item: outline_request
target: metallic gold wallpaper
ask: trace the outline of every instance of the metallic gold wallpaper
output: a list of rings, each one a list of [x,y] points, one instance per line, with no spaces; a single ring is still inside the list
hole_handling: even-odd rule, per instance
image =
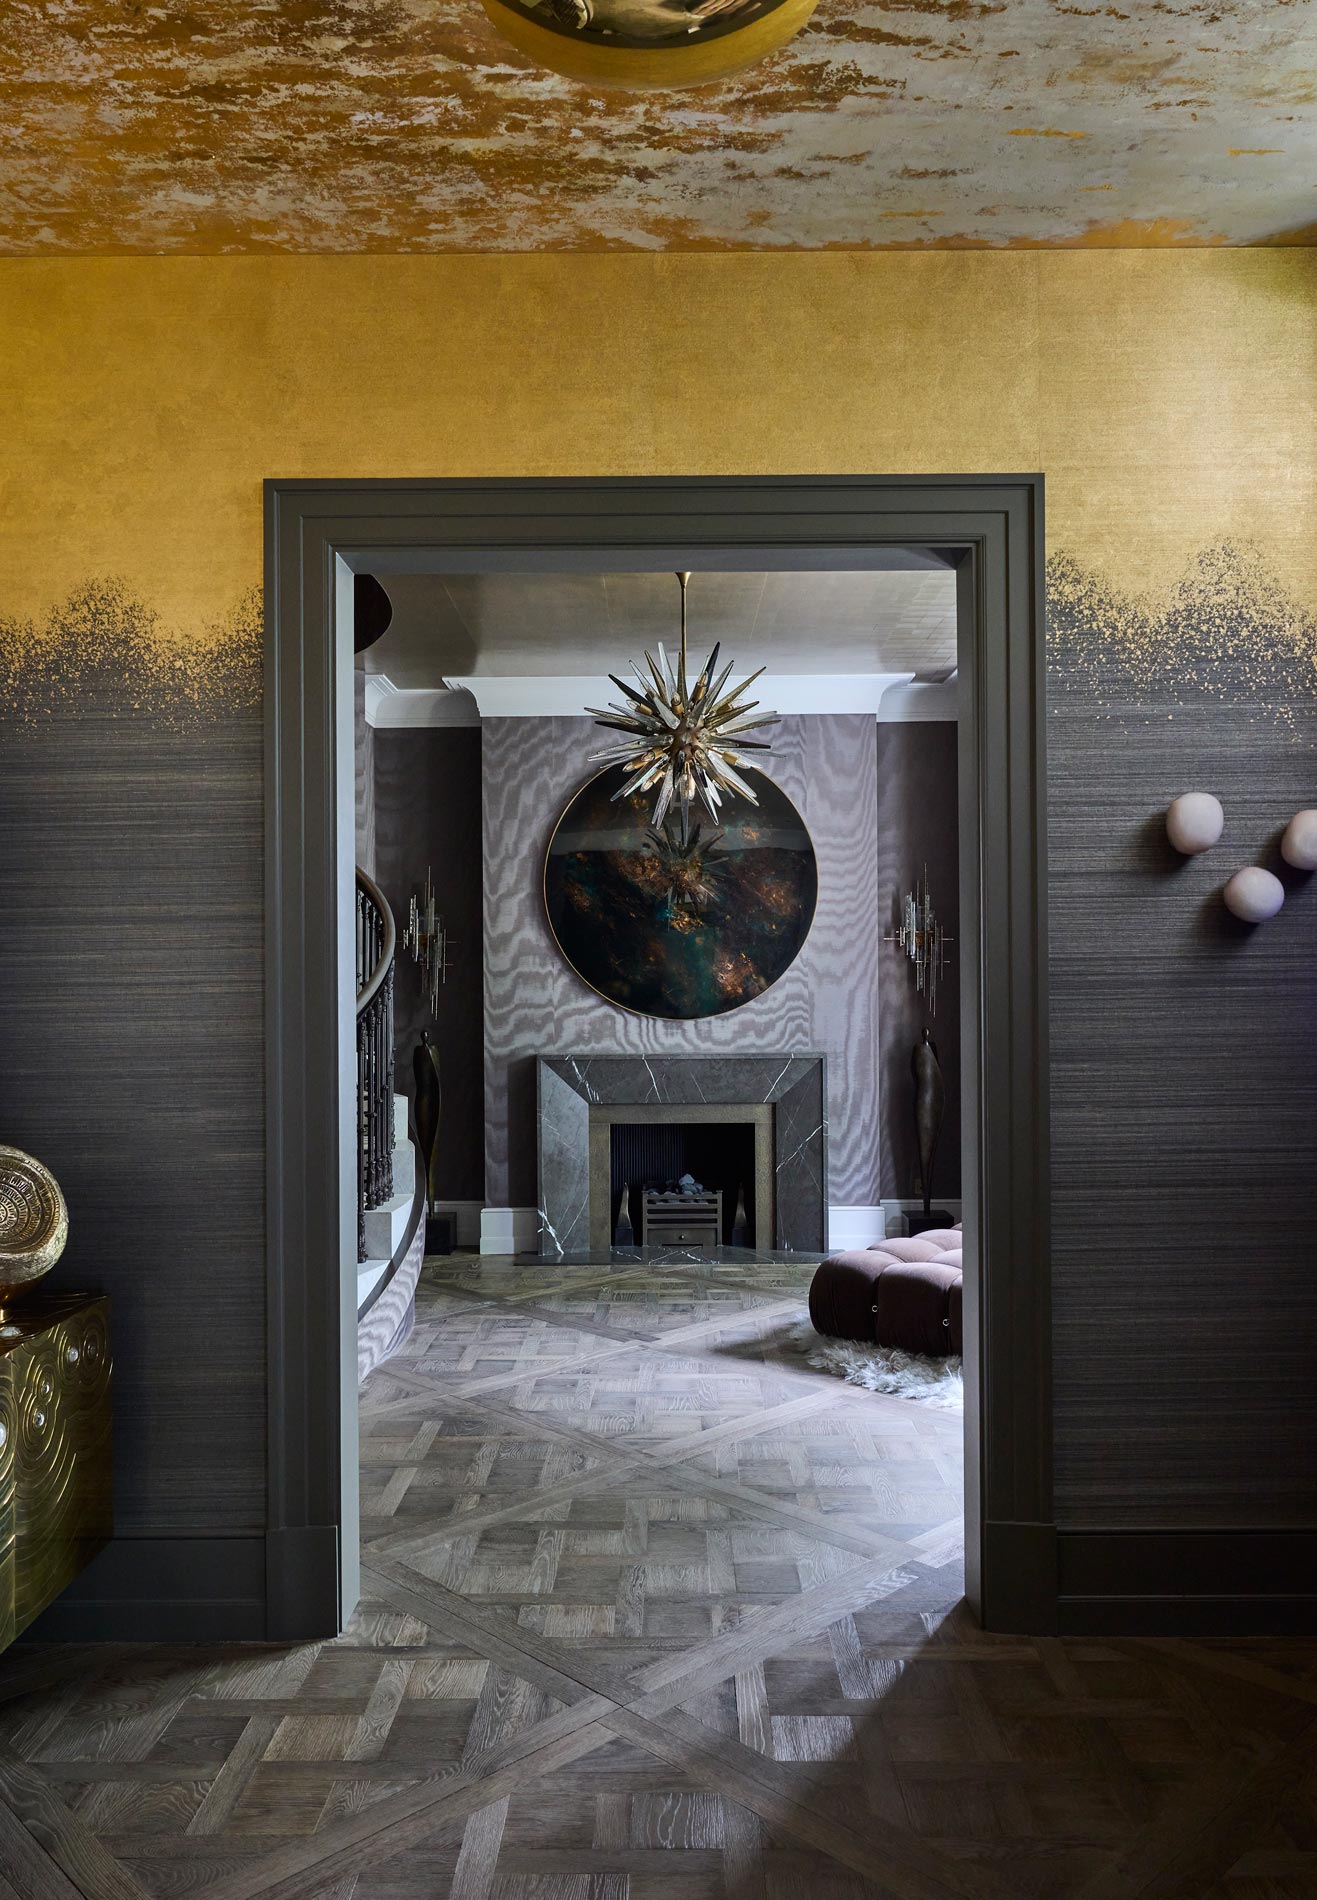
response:
[[[118,577],[147,612],[162,646],[205,638],[261,579],[261,477],[1044,470],[1051,546],[1095,564],[1132,592],[1167,591],[1202,547],[1228,537],[1258,544],[1296,597],[1312,601],[1317,492],[1317,253],[1257,250],[1232,252],[662,257],[104,259],[0,263],[0,472],[0,615],[37,621],[88,578]]]

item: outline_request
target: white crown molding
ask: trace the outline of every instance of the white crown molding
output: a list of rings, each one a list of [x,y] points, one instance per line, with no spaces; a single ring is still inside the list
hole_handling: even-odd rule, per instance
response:
[[[947,679],[931,681],[905,676],[890,684],[881,697],[877,710],[878,723],[949,722],[958,719],[959,706],[957,674],[953,673]]]
[[[367,724],[376,729],[461,727],[479,724],[483,718],[586,717],[586,706],[605,706],[620,696],[607,676],[456,676],[437,688],[401,688],[383,673],[365,675],[365,713]],[[881,723],[954,721],[959,713],[956,675],[944,681],[918,681],[911,674],[802,675],[766,674],[762,688],[768,705],[786,716],[812,716],[848,713],[872,715]]]
[[[446,683],[435,689],[402,689],[385,674],[366,674],[365,679],[365,722],[374,729],[465,727],[480,725],[480,711],[471,695],[454,683]]]
[[[452,685],[470,690],[485,718],[582,717],[587,706],[606,706],[622,697],[610,679],[603,676],[472,676],[451,680]],[[782,714],[794,716],[845,713],[877,714],[885,695],[895,686],[909,682],[910,674],[828,675],[797,675],[769,672],[757,686],[768,706]]]

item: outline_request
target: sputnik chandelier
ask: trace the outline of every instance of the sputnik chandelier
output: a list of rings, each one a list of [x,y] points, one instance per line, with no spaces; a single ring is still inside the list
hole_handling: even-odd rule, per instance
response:
[[[685,823],[697,803],[716,821],[723,795],[737,794],[758,805],[758,796],[737,770],[748,767],[743,752],[771,749],[771,742],[746,738],[744,734],[779,722],[776,713],[756,712],[759,701],[744,702],[744,694],[765,669],[761,667],[725,694],[733,662],[717,673],[720,645],[716,643],[693,686],[688,685],[687,630],[687,594],[690,572],[678,573],[681,596],[680,652],[675,669],[660,642],[657,665],[652,655],[644,654],[650,677],[633,665],[639,690],[611,673],[609,677],[630,703],[588,709],[597,724],[630,736],[592,755],[594,761],[627,767],[629,775],[614,795],[615,800],[656,788],[651,824],[659,829],[674,801]]]

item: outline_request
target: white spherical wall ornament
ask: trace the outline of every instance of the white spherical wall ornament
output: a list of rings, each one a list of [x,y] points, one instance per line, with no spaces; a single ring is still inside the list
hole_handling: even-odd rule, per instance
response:
[[[1223,897],[1227,908],[1239,919],[1248,923],[1258,923],[1277,915],[1284,902],[1285,892],[1280,880],[1264,868],[1253,866],[1236,871],[1224,888]]]
[[[1295,868],[1308,871],[1317,870],[1317,810],[1307,809],[1297,812],[1289,822],[1281,842],[1281,853],[1286,862]]]
[[[1192,792],[1177,797],[1168,808],[1166,815],[1167,836],[1173,847],[1183,855],[1196,855],[1206,851],[1220,840],[1224,826],[1224,812],[1220,802],[1212,793]]]

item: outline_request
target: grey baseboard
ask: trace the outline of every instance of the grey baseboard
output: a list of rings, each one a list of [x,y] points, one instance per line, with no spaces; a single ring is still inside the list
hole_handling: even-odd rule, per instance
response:
[[[1236,1636],[1309,1633],[1317,1622],[1317,1528],[1297,1527],[1289,1529],[1062,1530],[1058,1534],[1058,1627],[1065,1634]]]
[[[222,1642],[262,1640],[266,1637],[266,1539],[263,1533],[202,1537],[126,1533],[115,1537],[68,1588],[24,1633],[24,1642]]]
[[[337,1526],[315,1525],[269,1531],[265,1541],[266,1633],[270,1641],[293,1642],[333,1638],[341,1628],[339,1596],[340,1569]]]
[[[984,1628],[994,1632],[1039,1635],[1053,1634],[1057,1626],[1057,1533],[1052,1524],[987,1520],[982,1527],[982,1573],[989,1586],[979,1610]]]

